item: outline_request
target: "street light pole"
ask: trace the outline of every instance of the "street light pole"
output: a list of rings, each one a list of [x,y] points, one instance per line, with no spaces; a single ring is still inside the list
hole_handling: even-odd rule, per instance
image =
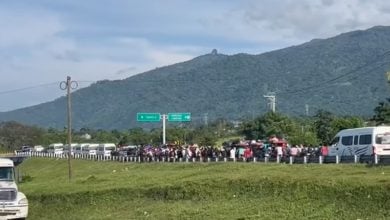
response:
[[[167,116],[166,114],[162,114],[163,126],[163,139],[162,141],[164,146],[166,143],[166,120]]]

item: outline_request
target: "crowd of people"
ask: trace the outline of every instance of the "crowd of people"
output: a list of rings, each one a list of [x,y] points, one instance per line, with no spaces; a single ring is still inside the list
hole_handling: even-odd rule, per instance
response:
[[[144,145],[124,152],[127,156],[134,156],[143,158],[158,159],[162,160],[163,158],[168,159],[186,160],[187,159],[191,160],[195,158],[199,160],[207,158],[224,158],[237,159],[239,158],[247,160],[255,158],[277,158],[275,157],[285,158],[290,156],[297,157],[301,157],[305,156],[310,157],[317,157],[321,155],[325,156],[328,155],[328,146],[317,146],[291,145],[283,139],[279,139],[275,137],[272,137],[266,141],[255,140],[249,141],[241,141],[238,143],[231,143],[218,147],[204,146],[200,146],[196,144],[182,145],[169,144],[161,146]]]

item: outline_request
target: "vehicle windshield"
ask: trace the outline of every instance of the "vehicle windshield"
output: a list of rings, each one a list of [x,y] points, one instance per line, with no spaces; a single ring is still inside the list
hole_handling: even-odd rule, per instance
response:
[[[13,167],[0,167],[0,181],[14,181],[14,171]]]
[[[337,136],[331,141],[330,146],[332,147],[336,146],[340,139],[340,138],[341,137]]]
[[[376,144],[390,144],[390,133],[386,133],[382,134],[378,134],[376,137]]]

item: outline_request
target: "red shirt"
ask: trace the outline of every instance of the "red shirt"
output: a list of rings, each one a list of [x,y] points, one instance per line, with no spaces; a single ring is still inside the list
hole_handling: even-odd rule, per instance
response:
[[[252,153],[250,149],[248,147],[246,150],[245,148],[244,155],[245,158],[249,158],[253,155],[251,155]]]
[[[321,155],[323,156],[327,156],[328,154],[328,147],[326,146],[322,146],[321,149]]]

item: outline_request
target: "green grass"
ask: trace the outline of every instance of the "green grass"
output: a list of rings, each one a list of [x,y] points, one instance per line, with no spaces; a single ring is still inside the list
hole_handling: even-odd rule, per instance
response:
[[[70,183],[68,179],[67,160],[44,159],[40,158],[26,160],[20,167],[22,173],[31,177],[29,181],[19,184],[20,189],[28,196],[30,204],[30,219],[356,219],[390,219],[390,167],[367,167],[363,165],[304,165],[233,163],[149,163],[143,164],[131,163],[81,161],[73,161],[74,178]]]

